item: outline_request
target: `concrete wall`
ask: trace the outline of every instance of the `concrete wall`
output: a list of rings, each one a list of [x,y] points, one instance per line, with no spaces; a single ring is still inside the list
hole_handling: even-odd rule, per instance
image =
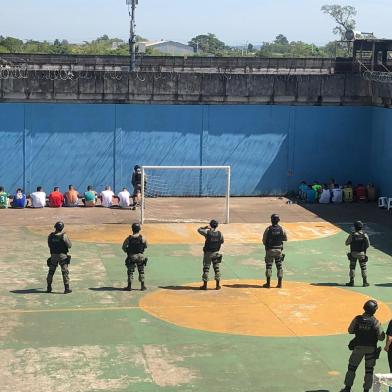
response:
[[[374,140],[373,146],[387,131],[387,126],[382,127],[391,112],[380,110],[380,118],[372,116],[374,108],[352,107],[331,107],[244,105],[183,105],[57,104],[0,104],[0,139],[1,143],[0,182],[10,190],[22,185],[28,192],[42,184],[47,190],[57,184],[63,188],[72,183],[82,190],[90,183],[101,189],[106,184],[113,185],[118,190],[129,183],[130,172],[135,164],[152,165],[232,165],[232,193],[238,195],[281,194],[296,188],[301,179],[326,181],[332,176],[338,181],[369,182],[373,177],[368,165],[369,154],[359,154],[370,144],[372,124],[380,129],[380,137]],[[381,160],[380,167],[388,161]]]
[[[306,69],[325,70],[331,73],[336,68],[352,71],[352,59],[317,58],[272,58],[250,57],[210,57],[197,56],[193,57],[165,56],[137,56],[137,64],[143,69],[147,69],[151,67],[168,67],[184,69],[206,68],[211,69],[227,68],[228,69],[245,68],[249,70],[272,68],[277,69]],[[0,53],[0,63],[5,62],[9,64],[13,64],[27,66],[33,66],[39,69],[46,69],[50,66],[57,65],[63,67],[71,66],[76,68],[81,66],[85,68],[90,67],[97,69],[118,67],[128,69],[129,65],[129,56],[112,56],[108,55],[104,56],[89,55],[33,54],[12,54]]]
[[[373,83],[362,79],[359,75],[350,74],[326,75],[268,75],[256,74],[194,73],[146,72],[137,73],[100,71],[74,72],[69,80],[67,71],[30,71],[26,72],[3,70],[0,75],[0,102],[37,102],[48,103],[52,102],[77,103],[123,103],[202,104],[237,104],[330,105],[361,106],[380,105],[389,106],[392,101],[392,84]]]
[[[372,133],[370,153],[370,164],[372,177],[379,188],[382,196],[392,197],[392,110],[388,109],[374,108],[372,115]],[[368,147],[364,150],[367,151]]]

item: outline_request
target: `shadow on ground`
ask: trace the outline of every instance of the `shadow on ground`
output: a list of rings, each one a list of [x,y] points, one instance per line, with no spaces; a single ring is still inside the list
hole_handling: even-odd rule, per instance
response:
[[[352,233],[354,221],[361,220],[365,225],[365,232],[370,227],[367,225],[371,224],[369,233],[371,246],[391,256],[392,256],[392,243],[390,240],[390,232],[392,229],[392,224],[391,215],[387,210],[378,208],[377,203],[370,202],[368,203],[353,203],[331,204],[300,204],[301,207],[327,221],[337,226],[342,230],[348,233]],[[341,247],[344,248],[344,243]]]
[[[238,288],[236,289],[245,288],[264,288],[263,285],[244,284],[225,284],[222,286],[230,288]]]
[[[35,294],[48,293],[42,288],[33,288],[33,289],[15,290],[11,290],[10,293],[26,295],[29,294]]]
[[[346,285],[342,283],[324,282],[320,282],[318,283],[311,283],[312,286],[331,287],[346,287]]]
[[[307,390],[304,392],[330,392],[330,390]]]
[[[94,291],[100,292],[103,291],[123,291],[123,288],[115,287],[98,287],[96,288],[89,288],[89,290]]]
[[[199,287],[191,286],[159,286],[159,288],[167,290],[174,290],[178,291],[185,290],[195,290],[199,291],[200,289]]]
[[[392,283],[382,283],[378,284],[375,284],[375,286],[384,287],[392,287]]]

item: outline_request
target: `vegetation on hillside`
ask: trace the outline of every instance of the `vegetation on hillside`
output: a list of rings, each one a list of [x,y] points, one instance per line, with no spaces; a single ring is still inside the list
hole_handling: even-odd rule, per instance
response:
[[[235,47],[228,45],[218,38],[214,33],[198,34],[187,43],[195,50],[195,55],[224,56],[248,56],[271,57],[339,57],[348,56],[348,46],[344,43],[332,41],[324,46],[318,46],[314,44],[300,41],[290,41],[285,35],[280,34],[271,42],[264,42],[260,45],[247,44],[242,47]],[[104,35],[92,41],[86,41],[79,44],[57,39],[53,42],[29,40],[25,41],[12,37],[6,37],[0,36],[0,53],[64,54],[109,55],[129,56],[128,42],[117,38],[112,38]],[[333,31],[340,39],[344,38],[346,30],[355,28],[356,24],[354,17],[358,14],[353,6],[325,5],[321,8],[322,12],[332,17],[336,24]],[[156,50],[148,48],[145,55],[165,55]],[[137,41],[147,41],[143,37],[137,36]]]

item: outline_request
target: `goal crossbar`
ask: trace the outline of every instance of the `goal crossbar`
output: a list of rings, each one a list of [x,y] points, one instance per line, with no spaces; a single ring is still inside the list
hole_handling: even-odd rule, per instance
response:
[[[192,170],[193,169],[197,170],[204,169],[224,169],[230,171],[231,167],[232,166],[142,166],[142,169],[146,170],[151,169],[157,170],[162,169],[188,169]]]
[[[230,211],[229,213],[230,205],[231,166],[224,165],[226,166],[142,166],[141,191],[141,223],[145,223],[145,190],[146,170],[209,170],[221,170],[226,172],[226,176],[225,209],[225,221],[224,223],[228,224],[230,219]]]

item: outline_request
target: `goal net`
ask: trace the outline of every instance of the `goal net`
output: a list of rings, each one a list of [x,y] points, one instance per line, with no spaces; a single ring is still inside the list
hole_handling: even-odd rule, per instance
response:
[[[229,223],[230,173],[230,166],[143,166],[142,171],[141,222],[207,222],[214,218],[222,223]]]
[[[392,392],[392,374],[375,374],[374,376],[373,391],[376,392]]]

